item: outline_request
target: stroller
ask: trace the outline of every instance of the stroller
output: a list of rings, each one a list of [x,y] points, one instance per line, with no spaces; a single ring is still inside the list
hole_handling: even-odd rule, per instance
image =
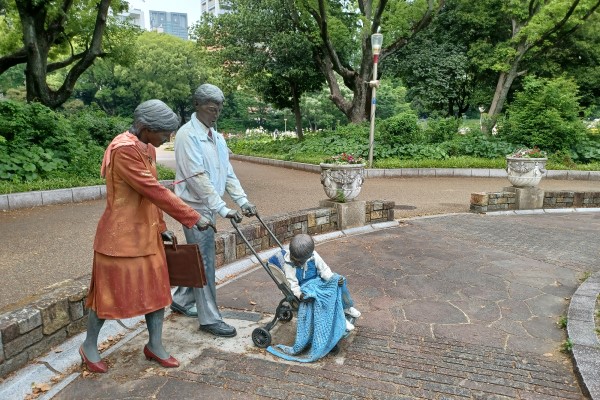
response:
[[[234,220],[230,219],[232,225],[246,245],[275,283],[282,293],[283,297],[280,301],[276,309],[273,319],[263,327],[255,328],[252,333],[252,340],[255,346],[262,348],[267,348],[271,343],[272,338],[270,332],[278,321],[287,322],[292,320],[295,312],[297,313],[300,303],[305,300],[298,299],[293,293],[283,271],[284,259],[286,251],[281,243],[256,212],[256,217],[274,241],[279,247],[279,251],[270,257],[266,262],[259,257],[256,251],[241,231]],[[339,345],[336,345],[329,353],[335,356],[339,351]]]

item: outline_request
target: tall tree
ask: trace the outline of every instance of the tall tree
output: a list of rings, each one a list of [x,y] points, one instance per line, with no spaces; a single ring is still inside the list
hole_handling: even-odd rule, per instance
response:
[[[510,0],[501,2],[501,10],[510,22],[510,36],[509,40],[497,44],[494,49],[494,54],[497,61],[494,66],[499,73],[494,96],[489,109],[489,114],[493,117],[499,114],[502,110],[510,89],[515,79],[527,72],[521,65],[526,61],[538,57],[545,51],[553,47],[584,25],[597,10],[600,5],[600,0]]]
[[[185,40],[169,34],[143,31],[129,47],[129,54],[125,57],[107,57],[102,59],[82,77],[78,86],[79,93],[88,103],[93,101],[108,113],[130,115],[139,102],[153,98],[159,98],[168,103],[184,122],[188,118],[193,109],[191,97],[197,86],[210,78],[211,82],[218,83],[215,79],[217,72],[207,61],[210,57],[191,41]]]
[[[201,45],[216,48],[222,59],[224,68],[230,76],[237,77],[239,83],[243,82],[262,96],[264,100],[280,108],[290,108],[294,112],[297,137],[303,139],[302,119],[300,100],[303,93],[320,89],[324,81],[313,61],[314,46],[306,37],[289,23],[289,17],[293,11],[293,2],[282,2],[278,0],[265,0],[258,2],[254,0],[233,0],[232,5],[232,12],[225,14],[214,20],[209,20],[195,29]]]
[[[208,22],[205,27],[212,27],[212,37],[220,40],[219,44],[232,62],[232,67],[241,66],[236,55],[230,53],[241,42],[245,43],[248,52],[254,53],[254,49],[269,49],[270,39],[282,32],[292,33],[311,45],[306,50],[301,52],[301,56],[314,62],[328,86],[331,99],[349,121],[358,122],[366,120],[369,114],[371,101],[371,91],[368,84],[372,79],[373,57],[371,46],[371,34],[375,33],[382,27],[385,45],[379,58],[380,63],[403,47],[417,33],[428,25],[445,0],[359,0],[355,2],[344,0],[264,0],[259,2],[247,0],[232,0],[233,14],[239,12],[240,4],[245,4],[251,12],[260,8],[280,11],[254,14],[260,16],[258,25],[250,12],[238,19],[231,29],[231,24],[220,23],[232,16],[224,15],[214,22]],[[201,42],[210,37],[210,30],[197,30]],[[263,63],[264,74],[272,74],[274,69]],[[351,97],[345,96],[340,84],[351,90]],[[256,30],[262,32],[263,39],[256,39]]]
[[[445,3],[445,0],[390,1],[386,0],[358,0],[356,8],[351,2],[340,0],[303,0],[298,3],[298,17],[294,19],[295,23],[304,29],[307,35],[315,39],[319,50],[315,55],[315,60],[327,81],[332,100],[351,122],[361,122],[367,119],[372,101],[369,85],[373,75],[373,55],[371,45],[371,35],[381,29],[384,36],[384,46],[379,57],[379,62],[384,63],[385,59],[397,52],[410,41],[412,37],[429,25],[433,17]],[[352,91],[352,98],[344,97],[338,83],[337,75],[341,77],[344,85]],[[312,20],[311,26],[307,22],[306,13]]]
[[[25,74],[26,80],[27,100],[40,102],[49,107],[56,108],[65,102],[72,93],[78,78],[93,64],[96,58],[105,55],[102,44],[108,20],[109,6],[117,13],[126,8],[128,4],[123,0],[83,0],[76,3],[71,0],[54,1],[50,0],[15,0],[1,3],[4,10],[1,23],[10,29],[11,33],[0,37],[13,42],[0,45],[3,53],[0,57],[0,74],[17,64],[26,64]],[[68,70],[60,87],[52,88],[48,83],[48,75],[62,69]],[[20,28],[20,46],[13,40]]]

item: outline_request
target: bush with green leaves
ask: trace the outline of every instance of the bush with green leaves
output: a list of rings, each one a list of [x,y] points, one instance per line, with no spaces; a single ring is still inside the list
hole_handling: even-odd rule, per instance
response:
[[[28,148],[16,147],[9,151],[10,146],[0,145],[0,180],[21,181],[32,181],[48,175],[52,172],[60,168],[64,168],[67,164],[65,160],[54,157],[54,153],[49,149],[43,149],[42,147],[35,145]]]
[[[62,115],[38,103],[24,103],[12,101],[0,101],[0,137],[4,138],[0,146],[0,180],[7,180],[15,182],[24,181],[30,181],[42,178],[69,176],[97,176],[102,158],[103,148],[94,142],[87,134],[75,134],[69,120]]]
[[[449,117],[449,118],[428,119],[424,134],[429,143],[440,143],[451,140],[457,135],[461,122],[458,118]]]
[[[514,145],[496,136],[487,135],[477,131],[473,131],[464,135],[456,135],[453,140],[441,144],[447,151],[450,156],[470,156],[493,159],[491,158],[503,157],[510,153],[515,149]]]
[[[387,119],[381,122],[377,131],[379,135],[379,142],[393,146],[398,146],[410,144],[417,144],[425,142],[425,137],[421,129],[418,124],[418,118],[416,114],[412,112],[403,112]]]
[[[596,162],[600,161],[600,142],[599,142],[588,137],[579,140],[572,148],[570,155],[575,162],[585,163]]]
[[[531,148],[536,146],[548,152],[555,152],[561,150],[568,150],[578,142],[585,135],[585,127],[579,116],[581,110],[577,93],[578,89],[574,81],[562,77],[550,79],[527,77],[524,82],[523,90],[516,93],[514,101],[508,106],[507,115],[503,123],[499,124],[499,133],[506,141]]]
[[[87,108],[75,113],[69,115],[71,125],[75,133],[84,140],[90,138],[97,144],[105,148],[115,136],[130,129],[132,122],[131,118],[126,118],[115,116],[110,116],[101,110],[91,108]]]

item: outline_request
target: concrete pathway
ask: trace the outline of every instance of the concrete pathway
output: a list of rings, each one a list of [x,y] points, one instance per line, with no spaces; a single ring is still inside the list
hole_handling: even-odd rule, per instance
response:
[[[322,241],[316,248],[334,270],[346,276],[358,307],[363,313],[350,337],[342,341],[340,354],[306,365],[283,361],[252,345],[251,330],[269,320],[281,296],[275,285],[260,267],[219,287],[219,301],[228,320],[241,332],[235,339],[217,339],[198,331],[196,320],[177,315],[167,317],[164,334],[171,352],[182,361],[182,367],[172,370],[163,369],[144,359],[141,350],[147,338],[146,329],[106,357],[112,369],[105,375],[81,375],[77,367],[73,372],[72,381],[52,396],[56,399],[118,399],[145,398],[168,399],[176,397],[221,399],[363,399],[582,399],[587,397],[579,384],[569,357],[560,351],[566,340],[566,331],[557,324],[566,314],[570,298],[586,274],[598,271],[598,252],[594,233],[600,229],[599,214],[571,213],[503,216],[464,214],[402,220],[394,227]],[[294,320],[273,331],[273,342],[289,344],[294,339]]]

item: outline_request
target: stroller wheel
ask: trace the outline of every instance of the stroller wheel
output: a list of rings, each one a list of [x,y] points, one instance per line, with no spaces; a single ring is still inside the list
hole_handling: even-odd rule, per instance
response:
[[[292,320],[293,316],[293,312],[289,308],[285,308],[287,309],[280,310],[279,315],[279,319],[283,322],[288,322]]]
[[[252,338],[253,342],[257,347],[261,348],[265,348],[269,346],[271,342],[271,334],[266,329],[262,328],[255,328],[252,333]]]

